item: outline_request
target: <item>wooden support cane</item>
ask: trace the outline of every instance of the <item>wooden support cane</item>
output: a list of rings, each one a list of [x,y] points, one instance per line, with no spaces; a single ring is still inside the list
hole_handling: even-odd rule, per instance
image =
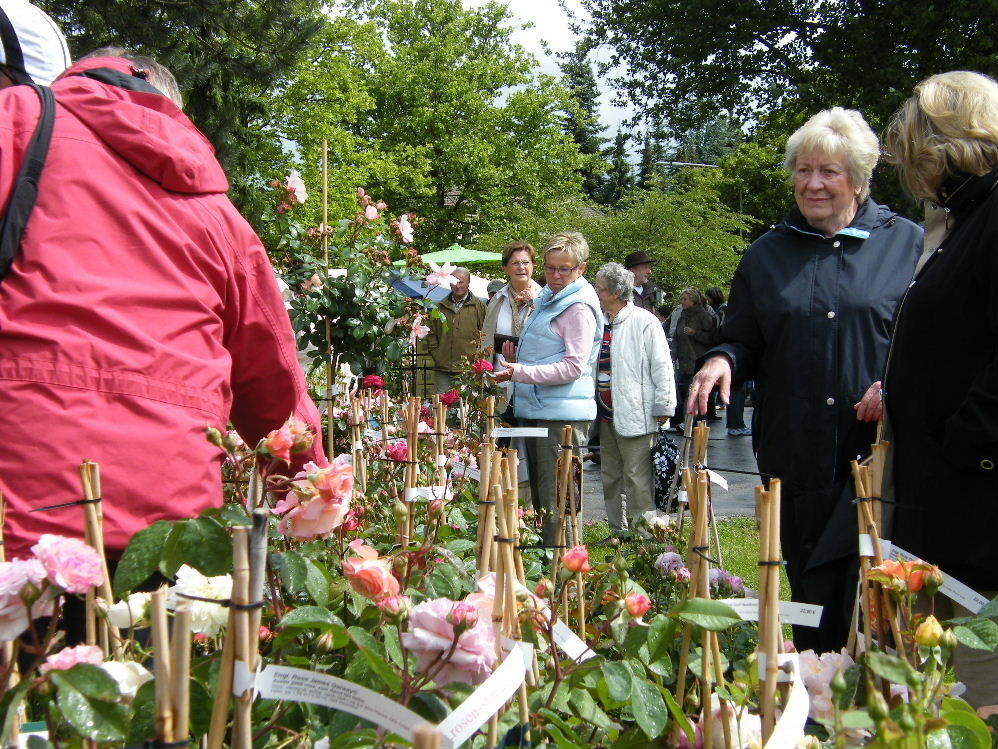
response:
[[[233,530],[233,541],[232,606],[235,610],[234,620],[236,660],[248,668],[253,655],[249,645],[249,629],[250,621],[248,608],[250,575],[248,553],[248,528],[236,526]],[[236,696],[236,704],[231,741],[232,749],[252,749],[252,722],[251,718],[252,696],[252,689],[248,689]]]
[[[760,524],[760,580],[765,582],[760,585],[760,651],[764,656],[765,668],[760,705],[764,745],[769,739],[776,725],[776,704],[778,661],[780,632],[779,613],[779,575],[780,549],[779,542],[780,524],[779,520],[781,487],[779,479],[770,479],[768,490],[761,493],[760,500],[761,511]]]
[[[173,620],[173,629],[171,639],[171,686],[170,690],[173,714],[172,730],[175,741],[187,741],[189,734],[190,676],[191,648],[191,617],[190,602],[182,601],[176,605]]]
[[[99,464],[85,459],[79,467],[84,498],[85,541],[99,553],[103,575],[103,581],[99,588],[101,596],[109,607],[114,603],[114,598],[104,545],[101,485]],[[123,656],[123,645],[120,632],[104,617],[98,629],[101,634],[102,648],[106,654],[113,654],[115,660],[121,660]],[[87,593],[88,605],[92,598],[93,590]]]
[[[174,727],[171,688],[172,683],[171,670],[172,661],[166,610],[167,587],[163,585],[151,595],[150,611],[154,658],[155,696],[155,716],[154,721],[156,738],[159,743],[172,743],[174,739]]]
[[[864,637],[863,650],[869,650],[873,645],[873,636],[871,616],[873,608],[873,596],[869,580],[870,558],[861,555],[859,559],[860,565],[860,608]],[[862,474],[859,469],[859,463],[854,460],[851,464],[854,480],[854,485],[857,497],[863,497],[867,496]],[[864,534],[866,529],[860,501],[857,506],[857,526],[859,534]],[[857,652],[861,649],[857,645]]]

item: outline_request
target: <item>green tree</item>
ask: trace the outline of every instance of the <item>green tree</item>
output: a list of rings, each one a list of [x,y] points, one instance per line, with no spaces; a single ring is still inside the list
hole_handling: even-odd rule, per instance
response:
[[[599,196],[599,202],[609,205],[615,205],[631,190],[634,184],[634,178],[627,154],[627,143],[632,137],[618,129],[612,146],[607,153],[611,166],[605,182]]]
[[[603,183],[603,176],[606,170],[606,163],[597,163],[595,159],[601,157],[606,138],[601,135],[605,128],[599,124],[598,109],[599,91],[586,49],[579,44],[575,50],[564,54],[559,64],[562,71],[564,83],[577,105],[569,110],[566,117],[566,128],[578,146],[581,154],[594,158],[590,165],[582,174],[582,189],[586,196],[592,199],[596,199]]]
[[[665,173],[663,162],[665,155],[665,147],[663,143],[663,134],[659,118],[653,118],[652,123],[646,130],[643,137],[640,159],[637,170],[636,185],[639,189],[650,189],[659,184]]]
[[[415,235],[422,251],[473,240],[478,233],[504,226],[519,208],[580,193],[581,173],[598,158],[583,155],[565,130],[563,113],[574,106],[567,91],[554,78],[535,74],[536,60],[511,41],[510,16],[505,8],[493,3],[467,11],[458,0],[375,0],[356,12],[356,18],[337,18],[321,37],[313,55],[302,59],[288,88],[274,94],[274,131],[295,145],[294,154],[310,185],[318,184],[321,139],[330,139],[330,195],[335,205],[347,207],[359,185],[382,197],[396,211],[413,211],[423,219]]]
[[[930,0],[697,0],[582,0],[591,20],[585,31],[588,44],[608,46],[612,52],[608,64],[624,70],[618,82],[638,104],[666,113],[671,123],[683,129],[706,121],[718,111],[728,111],[746,120],[784,106],[811,113],[833,105],[851,106],[861,111],[878,130],[920,79],[937,72],[960,68],[977,70],[993,75],[998,71],[998,55],[990,25],[998,10],[998,0],[953,0],[945,4]]]
[[[222,0],[167,2],[160,0],[89,0],[83,3],[73,0],[39,0],[38,4],[58,21],[67,35],[74,58],[104,46],[119,46],[153,56],[175,73],[184,95],[186,112],[212,142],[221,161],[228,172],[237,204],[245,205],[260,188],[254,170],[258,151],[271,147],[260,124],[267,120],[268,94],[287,76],[324,23],[320,7],[305,0],[256,0],[247,3]]]

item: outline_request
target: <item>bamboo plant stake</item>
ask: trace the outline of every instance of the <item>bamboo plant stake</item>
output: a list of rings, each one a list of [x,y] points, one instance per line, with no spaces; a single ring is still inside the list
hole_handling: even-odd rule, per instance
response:
[[[488,396],[484,401],[484,416],[486,424],[487,433],[485,437],[491,444],[494,449],[496,445],[495,438],[493,436],[493,431],[497,424],[498,420],[495,414],[495,396]]]
[[[171,689],[172,680],[171,676],[172,664],[166,608],[167,587],[163,585],[151,595],[150,611],[154,658],[155,696],[155,730],[157,743],[170,743],[174,741],[172,700]]]
[[[677,673],[677,680],[675,698],[678,705],[683,706],[686,692],[686,682],[693,625],[689,622],[685,622],[683,626],[683,635],[680,647],[680,658]],[[696,496],[697,489],[693,482],[690,468],[685,466],[682,470],[683,475],[682,484],[686,489],[691,512],[696,503]],[[694,573],[697,561],[696,555],[690,550],[687,560],[687,567],[691,572],[691,582],[689,597],[695,597],[698,584],[698,578]],[[691,550],[695,543],[692,531],[689,546]]]
[[[325,365],[327,386],[326,390],[327,436],[327,456],[330,462],[335,458],[335,445],[334,441],[335,423],[333,416],[334,377],[332,337],[331,332],[331,321],[327,313],[324,317],[324,328],[327,347]],[[326,276],[323,282],[328,281],[330,268],[328,212],[329,207],[328,194],[328,141],[324,139],[323,144],[322,169],[322,245],[324,265]]]
[[[507,449],[506,453],[515,500],[511,507],[513,513],[511,525],[511,534],[517,538],[514,548],[514,560],[516,567],[516,576],[521,586],[526,584],[525,574],[519,540],[520,529],[519,510],[519,476],[518,472],[519,458],[517,449]]]
[[[491,444],[487,439],[480,444],[478,463],[479,469],[479,521],[477,525],[477,537],[476,544],[478,577],[490,571],[491,540],[488,534],[490,525],[494,523],[493,518],[494,506],[490,497],[490,490],[489,481],[493,456]]]
[[[415,489],[418,484],[418,428],[421,403],[418,397],[413,396],[409,398],[406,416],[407,449],[407,461],[405,475],[405,493],[404,500],[409,511],[406,532],[407,539],[413,539],[415,531],[415,518],[414,505],[409,490]]]
[[[248,530],[244,527],[233,528],[233,544],[232,603],[235,610],[234,620],[236,659],[248,668],[251,657],[251,651],[249,647],[249,610],[245,607],[249,602]],[[251,722],[252,690],[248,689],[236,697],[236,704],[231,743],[232,749],[252,749],[252,726]]]
[[[17,665],[14,661],[14,641],[5,641],[0,644],[0,665],[9,669],[6,683],[0,682],[0,693],[13,688],[19,683],[19,675],[17,669]],[[5,502],[2,490],[0,490],[0,563],[6,562],[6,556],[4,543],[5,513]],[[17,736],[19,729],[18,720],[14,719],[11,734],[9,737],[0,736],[0,741],[9,738],[12,744],[16,744]]]
[[[367,485],[367,462],[363,442],[362,425],[370,422],[363,415],[361,405],[354,400],[351,400],[351,448],[353,460],[355,482],[360,486],[362,492],[366,493]]]
[[[264,596],[267,556],[268,511],[259,507],[252,513],[252,527],[250,532],[248,557],[249,571],[248,602],[255,607],[249,611],[249,628],[247,644],[250,656],[247,666],[251,673],[256,671],[259,659],[259,634],[262,617],[262,603]]]
[[[102,500],[99,464],[85,459],[79,467],[84,498],[87,502],[83,504],[85,525],[85,538],[87,543],[98,552],[104,579],[100,587],[100,594],[108,606],[114,604],[114,598],[104,546]],[[115,660],[121,660],[123,656],[123,647],[120,632],[105,617],[100,626],[102,648],[106,654],[113,653]],[[92,589],[87,594],[88,610],[94,594]],[[88,613],[88,628],[90,618]]]
[[[446,429],[446,417],[447,409],[445,405],[441,403],[438,396],[435,397],[435,411],[434,424],[435,438],[434,442],[435,448],[435,463],[437,475],[437,479],[436,484],[440,486],[447,486],[447,480],[445,439]]]
[[[780,558],[779,545],[780,479],[770,479],[768,490],[762,496],[763,515],[760,531],[765,530],[760,539],[760,558],[762,568],[760,576],[766,579],[764,597],[761,601],[762,613],[760,619],[766,622],[760,633],[761,650],[765,658],[765,680],[762,686],[761,706],[763,738],[765,744],[775,727],[777,680],[780,626],[779,621],[779,567],[776,563]]]
[[[572,444],[572,432],[571,427],[565,426],[562,431],[560,445],[562,445],[556,464],[556,494],[555,517],[548,521],[554,523],[556,528],[555,545],[553,556],[552,569],[557,569],[562,555],[563,549],[567,544],[567,536],[565,524],[566,512],[568,501],[571,465],[570,458],[572,452],[570,447],[564,447]]]
[[[709,476],[705,470],[696,470],[696,493],[691,499],[692,520],[694,527],[694,548],[701,550],[697,555],[695,596],[710,599],[709,578],[710,564],[707,558],[709,549],[708,510],[707,512]],[[704,733],[704,746],[713,746],[712,697],[713,693],[712,676],[712,662],[711,631],[703,629],[701,639],[701,699],[702,719],[701,723]]]
[[[221,749],[224,740],[231,702],[233,689],[233,669],[235,657],[236,638],[235,633],[235,611],[230,607],[226,627],[216,691],[206,744],[207,749]]]
[[[442,743],[442,738],[437,728],[429,724],[423,724],[414,728],[413,735],[413,745],[414,749],[441,749]]]
[[[173,629],[171,639],[171,685],[170,689],[173,714],[173,735],[175,741],[186,741],[189,735],[190,675],[191,647],[191,616],[190,603],[182,600],[175,608],[173,620]]]
[[[861,555],[859,560],[860,564],[860,610],[862,615],[864,640],[862,650],[869,650],[873,645],[873,639],[871,615],[872,609],[872,591],[869,578],[870,564],[870,558]],[[850,461],[853,473],[855,489],[858,498],[867,496],[861,472],[857,461]],[[857,507],[857,525],[859,534],[864,534],[866,529],[861,506],[864,502],[858,502]]]

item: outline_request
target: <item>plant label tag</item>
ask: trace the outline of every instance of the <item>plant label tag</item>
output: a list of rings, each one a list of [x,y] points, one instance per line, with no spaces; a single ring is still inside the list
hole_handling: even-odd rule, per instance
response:
[[[778,666],[777,673],[777,682],[788,683],[794,681],[794,677],[792,673],[788,673],[783,667],[787,664],[795,664],[797,653],[779,653],[776,658]],[[757,664],[760,681],[766,681],[766,666],[767,660],[765,652],[757,652]]]
[[[719,486],[724,490],[728,490],[729,486],[727,480],[722,476],[716,472],[708,469],[708,474],[711,482]]]
[[[943,571],[943,582],[939,589],[942,593],[955,602],[963,606],[975,614],[977,613],[989,602],[987,598]],[[921,561],[917,556],[895,545],[893,551],[893,555],[905,561]]]
[[[264,698],[310,703],[344,711],[369,721],[412,742],[416,726],[426,722],[424,718],[403,706],[372,690],[337,677],[284,666],[268,665],[257,679],[258,694]]]
[[[353,442],[352,448],[353,452],[364,452],[364,445],[362,440],[358,440]]]
[[[874,549],[873,538],[868,534],[859,534],[859,556],[864,557],[875,558],[876,554]],[[891,558],[892,548],[890,540],[880,539],[880,548],[881,558],[886,559]]]
[[[553,630],[554,641],[565,654],[569,658],[576,662],[581,662],[590,659],[596,655],[577,634],[568,627],[563,620],[559,619],[554,625]]]
[[[530,427],[498,427],[493,429],[491,434],[492,438],[511,437],[541,438],[547,437],[549,432],[548,428]]]
[[[436,499],[443,499],[448,500],[452,498],[452,493],[448,486],[434,485],[436,486],[417,487],[405,489],[404,498],[404,502],[413,502],[419,499],[433,500]]]
[[[779,608],[780,616],[783,623],[801,626],[818,627],[823,611],[823,606],[787,601],[779,601]],[[730,598],[721,600],[736,612],[744,621],[758,621],[759,615],[759,598]]]
[[[366,428],[364,432],[364,436],[368,438],[380,441],[384,438],[384,432],[379,429]]]
[[[504,649],[511,648],[500,666],[437,727],[447,747],[457,747],[468,739],[498,711],[507,700],[511,698],[525,679],[528,668],[532,661],[533,645],[507,640],[503,643]]]
[[[469,479],[480,482],[481,475],[479,469],[465,465],[464,463],[458,462],[454,462],[452,470],[452,477],[459,478],[463,477]]]
[[[784,656],[792,666],[793,672],[792,685],[789,696],[784,706],[783,712],[776,724],[769,740],[765,745],[766,749],[784,747],[796,747],[803,736],[810,705],[810,700],[800,673],[798,654],[793,653]]]
[[[442,467],[446,466],[447,460],[447,456],[444,454],[438,454],[436,463],[438,467]]]

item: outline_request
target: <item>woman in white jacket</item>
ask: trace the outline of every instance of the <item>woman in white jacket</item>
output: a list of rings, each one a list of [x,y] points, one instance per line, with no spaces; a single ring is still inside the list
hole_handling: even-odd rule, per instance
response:
[[[633,526],[633,519],[654,508],[654,488],[651,452],[658,426],[667,422],[676,408],[674,372],[668,345],[661,325],[655,316],[631,303],[634,275],[618,263],[608,263],[599,269],[596,278],[596,289],[605,314],[603,339],[597,364],[596,395],[602,454],[601,468],[604,498],[611,533],[619,534],[626,530],[621,495],[626,496],[627,524]]]

